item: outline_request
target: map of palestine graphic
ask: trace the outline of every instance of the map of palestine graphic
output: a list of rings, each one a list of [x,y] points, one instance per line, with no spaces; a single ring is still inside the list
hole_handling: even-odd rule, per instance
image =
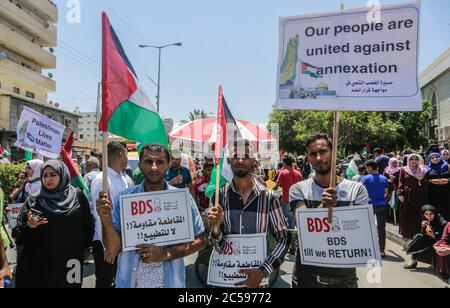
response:
[[[298,59],[298,52],[299,36],[289,39],[289,41],[281,68],[280,73],[280,85],[286,85],[293,84],[296,78],[297,65]]]

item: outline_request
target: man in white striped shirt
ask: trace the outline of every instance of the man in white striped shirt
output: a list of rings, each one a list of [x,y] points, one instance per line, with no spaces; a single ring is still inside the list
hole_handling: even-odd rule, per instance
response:
[[[250,288],[259,288],[262,281],[283,264],[288,248],[288,233],[286,221],[280,201],[274,192],[261,185],[254,178],[251,173],[255,160],[251,155],[250,142],[242,141],[242,146],[238,141],[234,144],[229,161],[234,175],[233,181],[220,190],[219,205],[211,204],[211,208],[207,216],[212,228],[210,239],[210,243],[219,252],[225,244],[225,236],[233,234],[263,234],[274,233],[276,238],[276,246],[268,255],[264,263],[257,269],[244,270],[240,272],[247,275],[247,280],[240,282],[235,286],[244,286]],[[245,149],[245,153],[239,153],[238,149]],[[211,203],[216,199],[213,195]]]

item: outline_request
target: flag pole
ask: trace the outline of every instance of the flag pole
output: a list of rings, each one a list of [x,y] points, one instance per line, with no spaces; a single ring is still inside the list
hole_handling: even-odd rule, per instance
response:
[[[335,111],[334,114],[333,137],[333,147],[332,156],[331,173],[330,186],[331,188],[335,188],[337,183],[337,159],[339,144],[339,138],[340,116],[340,111]],[[333,222],[333,207],[328,208],[328,222],[331,223]],[[345,8],[344,4],[341,4],[340,10],[342,14],[344,12]]]
[[[219,193],[220,195],[220,180],[221,172],[220,168],[221,156],[223,155],[218,155],[222,149],[224,145],[223,142],[223,134],[225,133],[219,123],[219,118],[221,113],[220,110],[221,107],[223,94],[222,85],[219,86],[218,105],[219,105],[218,112],[216,119],[217,126],[216,139],[215,157],[216,165],[216,176],[215,199],[215,206],[219,205],[220,198]],[[220,143],[219,141],[220,138]]]
[[[103,151],[102,160],[102,165],[103,189],[103,193],[105,193],[109,194],[109,190],[108,171],[108,141],[109,137],[108,136],[108,132],[102,132],[102,147]]]
[[[331,165],[331,172],[330,187],[334,189],[337,183],[337,159],[338,151],[339,139],[340,111],[335,111],[334,116],[333,140],[332,162]],[[333,207],[328,208],[328,222],[332,224],[333,216]]]
[[[220,162],[216,167],[216,182],[215,201],[215,205],[216,207],[219,203],[220,199],[219,193],[220,194]]]

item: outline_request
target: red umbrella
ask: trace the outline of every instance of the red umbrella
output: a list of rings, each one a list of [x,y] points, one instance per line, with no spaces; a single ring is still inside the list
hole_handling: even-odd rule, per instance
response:
[[[212,144],[216,142],[217,126],[216,118],[207,118],[205,119],[201,119],[190,122],[172,131],[169,135],[171,141],[178,140],[200,143],[210,143]],[[261,143],[264,142],[274,142],[275,140],[271,134],[266,130],[251,122],[243,120],[237,120],[237,124],[241,133],[243,138],[253,142]]]

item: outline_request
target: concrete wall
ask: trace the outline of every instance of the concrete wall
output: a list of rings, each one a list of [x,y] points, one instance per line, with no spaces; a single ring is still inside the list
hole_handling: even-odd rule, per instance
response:
[[[439,127],[443,127],[450,126],[450,67],[449,70],[439,77],[428,84],[423,90],[424,99],[431,102],[433,93],[436,93],[438,104],[438,116],[436,125]]]

